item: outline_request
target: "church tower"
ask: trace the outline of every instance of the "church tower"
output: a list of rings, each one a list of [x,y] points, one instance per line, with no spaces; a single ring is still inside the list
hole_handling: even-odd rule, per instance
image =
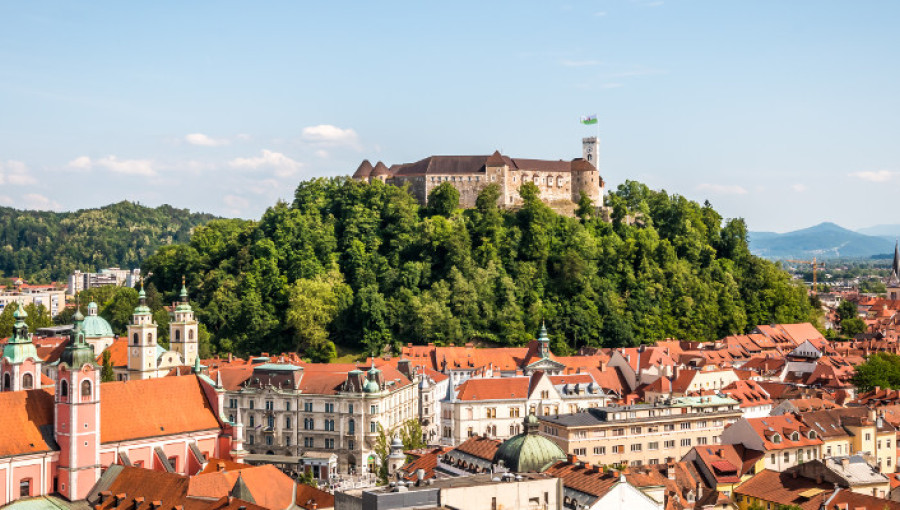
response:
[[[42,360],[38,356],[25,320],[28,315],[21,303],[9,304],[17,307],[13,315],[15,322],[13,328],[13,336],[9,338],[7,344],[3,347],[2,356],[0,360],[0,372],[2,372],[2,391],[11,391],[28,390],[40,388]]]
[[[56,440],[59,446],[59,464],[57,484],[59,492],[70,501],[84,499],[100,477],[101,471],[99,448],[100,442],[100,367],[96,365],[92,347],[86,343],[83,326],[84,316],[77,310],[75,317],[75,328],[72,339],[63,352],[58,363],[58,377],[55,394],[55,418],[54,427]]]
[[[146,294],[142,286],[139,294],[140,304],[135,309],[133,314],[132,323],[127,326],[128,346],[128,361],[129,379],[146,379],[156,377],[157,361],[157,326],[154,322],[150,309],[146,304]]]
[[[895,243],[895,251],[891,268],[891,272],[886,282],[886,290],[887,298],[891,300],[900,300],[900,242]]]
[[[195,318],[189,300],[184,278],[182,276],[182,286],[180,296],[180,300],[174,309],[173,318],[169,326],[170,350],[180,353],[184,365],[193,365],[198,357],[198,323]]]

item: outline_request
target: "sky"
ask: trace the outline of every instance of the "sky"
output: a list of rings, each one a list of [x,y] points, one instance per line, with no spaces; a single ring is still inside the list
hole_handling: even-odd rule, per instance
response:
[[[788,231],[830,220],[850,229],[900,221],[896,214],[900,185],[900,2],[639,0],[475,2],[166,2],[23,2],[0,0],[0,205],[34,209],[73,210],[129,200],[152,206],[164,204],[227,216],[257,218],[279,199],[290,200],[298,183],[314,177],[352,174],[363,158],[390,164],[415,161],[433,154],[489,154],[496,150],[517,158],[569,159],[581,156],[581,138],[600,133],[600,172],[610,188],[630,179],[702,202],[708,199],[726,218],[745,217],[750,230]],[[597,114],[599,126],[580,126],[579,115]]]

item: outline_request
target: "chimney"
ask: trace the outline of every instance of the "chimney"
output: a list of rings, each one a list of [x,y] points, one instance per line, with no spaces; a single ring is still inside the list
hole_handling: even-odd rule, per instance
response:
[[[99,503],[104,503],[107,499],[107,498],[111,496],[111,491],[106,490],[108,491],[101,491],[99,494]]]
[[[144,497],[135,497],[134,500],[133,505],[133,509],[136,510],[142,505],[144,501]]]
[[[667,463],[667,468],[666,470],[667,478],[671,480],[675,480],[675,465],[674,461],[671,461]]]
[[[217,465],[217,471],[220,472],[224,472],[225,470],[225,463],[223,462],[219,462]]]
[[[127,495],[125,494],[127,493],[119,493],[115,495],[115,502],[114,507],[118,507],[125,499]]]
[[[151,509],[157,509],[161,508],[162,504],[160,500],[155,500],[151,502]]]
[[[309,506],[310,510],[316,510],[317,508],[317,502],[313,501]]]
[[[578,461],[578,459],[576,455],[572,454],[568,454],[567,457],[567,462],[570,464],[576,464]]]

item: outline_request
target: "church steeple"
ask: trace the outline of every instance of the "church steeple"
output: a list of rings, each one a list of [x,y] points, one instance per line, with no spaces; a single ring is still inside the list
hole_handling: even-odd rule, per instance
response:
[[[549,358],[550,354],[550,350],[549,345],[550,340],[544,323],[542,320],[542,324],[538,339],[539,345],[539,352],[542,358]]]
[[[14,391],[24,389],[34,389],[40,380],[40,369],[42,361],[38,356],[25,320],[29,316],[21,303],[15,303],[16,309],[13,314],[15,321],[13,328],[13,335],[8,340],[7,344],[3,347],[0,359],[0,372],[2,372],[2,391]]]
[[[900,241],[895,244],[895,250],[890,273],[886,283],[887,298],[893,300],[900,300]]]

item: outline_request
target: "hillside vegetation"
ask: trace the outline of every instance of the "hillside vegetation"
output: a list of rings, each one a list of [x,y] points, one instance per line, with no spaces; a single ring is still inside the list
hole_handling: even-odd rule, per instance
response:
[[[211,215],[195,213],[166,205],[154,208],[124,201],[97,209],[85,209],[73,212],[24,211],[0,206],[0,274],[7,277],[21,276],[35,282],[48,282],[52,280],[64,280],[73,270],[92,271],[115,266],[126,268],[136,267],[161,245],[188,242],[193,228],[215,217]]]
[[[705,341],[744,331],[760,323],[808,321],[815,315],[803,287],[793,284],[786,273],[748,251],[745,225],[741,219],[725,221],[712,208],[629,181],[608,197],[612,222],[593,217],[591,203],[580,203],[578,218],[559,216],[540,201],[535,185],[523,186],[524,207],[514,212],[497,208],[498,188],[489,186],[479,197],[476,209],[458,210],[458,192],[446,183],[432,193],[428,208],[420,208],[405,190],[376,182],[368,184],[337,177],[300,183],[292,204],[280,203],[269,209],[259,221],[214,220],[196,230],[189,243],[162,247],[143,264],[157,289],[175,294],[185,273],[194,304],[219,350],[249,353],[301,350],[313,359],[326,360],[334,356],[334,342],[373,351],[387,344],[472,341],[503,345],[522,345],[546,322],[557,353],[585,346],[625,346],[669,337]],[[622,220],[636,216],[640,221],[633,226]]]

